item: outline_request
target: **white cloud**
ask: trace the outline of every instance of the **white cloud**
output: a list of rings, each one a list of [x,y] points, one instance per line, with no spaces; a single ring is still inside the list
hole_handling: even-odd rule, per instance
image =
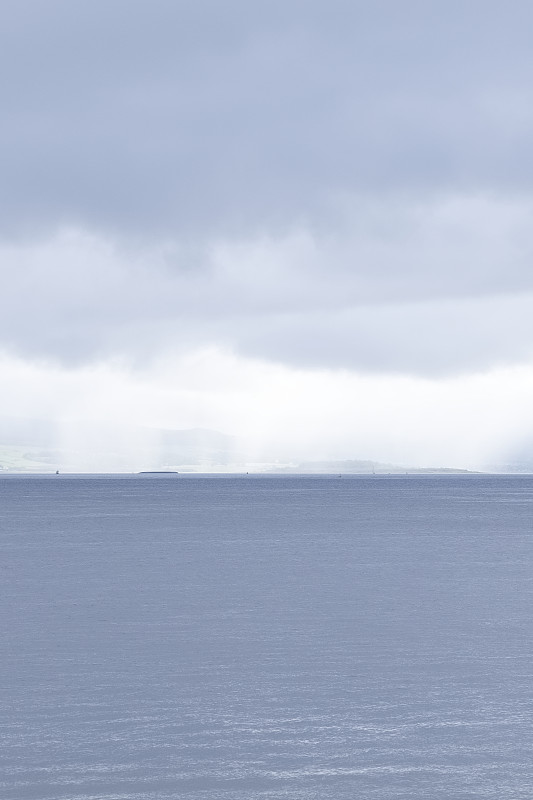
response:
[[[440,379],[356,375],[347,371],[295,370],[240,357],[212,348],[159,360],[148,369],[132,371],[116,363],[64,369],[33,365],[5,356],[0,365],[5,380],[2,407],[5,415],[56,419],[61,433],[59,444],[73,448],[83,442],[85,447],[102,448],[102,442],[91,442],[94,422],[107,424],[113,443],[134,456],[138,441],[119,433],[126,427],[159,427],[179,429],[198,427],[217,429],[237,437],[236,450],[252,461],[277,459],[286,460],[367,458],[410,465],[437,465],[479,468],[505,459],[524,438],[533,437],[531,365],[499,369],[475,375]]]

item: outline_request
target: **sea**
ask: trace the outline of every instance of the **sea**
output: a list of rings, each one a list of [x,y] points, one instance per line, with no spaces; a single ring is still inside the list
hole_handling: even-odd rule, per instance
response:
[[[0,476],[0,797],[4,800],[350,800],[395,800],[530,799],[533,795],[533,476],[441,475],[342,476],[180,475],[106,476]]]

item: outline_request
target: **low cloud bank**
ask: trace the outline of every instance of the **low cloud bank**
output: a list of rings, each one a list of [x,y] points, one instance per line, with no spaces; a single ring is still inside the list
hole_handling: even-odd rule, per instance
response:
[[[303,367],[435,375],[484,370],[499,364],[527,362],[533,357],[533,235],[530,224],[533,202],[521,196],[503,199],[477,196],[429,199],[424,204],[395,199],[368,204],[356,199],[344,208],[336,234],[317,234],[303,227],[285,236],[212,240],[201,247],[170,239],[159,245],[136,247],[79,230],[64,231],[44,240],[0,245],[0,260],[5,266],[0,339],[6,350],[24,357],[55,360],[68,365],[122,358],[134,365],[148,363],[161,353],[218,346],[253,357]]]

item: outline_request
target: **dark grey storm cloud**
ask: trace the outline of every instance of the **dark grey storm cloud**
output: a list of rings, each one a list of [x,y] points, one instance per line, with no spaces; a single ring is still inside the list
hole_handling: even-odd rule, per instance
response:
[[[287,226],[302,219],[316,225],[333,223],[330,202],[342,192],[423,191],[532,187],[533,167],[529,156],[532,133],[531,92],[533,69],[530,48],[533,8],[529,2],[441,2],[329,0],[271,0],[264,2],[201,0],[111,0],[107,3],[16,0],[3,3],[0,45],[2,84],[0,220],[5,233],[71,222],[112,231],[205,234]]]
[[[533,339],[524,300],[515,314],[512,296],[532,291],[530,215],[533,186],[533,64],[530,35],[533,25],[533,5],[527,1],[303,0],[189,0],[111,0],[107,2],[18,0],[3,3],[0,33],[1,104],[0,109],[0,248],[4,301],[0,335],[5,345],[23,353],[50,354],[71,360],[160,346],[162,341],[218,342],[248,353],[303,364],[425,371],[490,365],[491,361],[530,357]],[[68,227],[116,245],[118,254],[87,245],[83,234],[76,245],[53,237]],[[504,336],[482,336],[490,327],[486,309],[501,295]]]

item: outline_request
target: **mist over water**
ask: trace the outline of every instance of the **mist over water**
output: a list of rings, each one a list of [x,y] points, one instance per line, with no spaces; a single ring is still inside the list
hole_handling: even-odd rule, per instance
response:
[[[0,477],[1,594],[0,633],[3,654],[0,664],[1,735],[0,792],[5,800],[150,800],[178,797],[233,800],[335,798],[529,798],[533,769],[532,655],[533,477],[527,476],[208,477],[143,477]]]

